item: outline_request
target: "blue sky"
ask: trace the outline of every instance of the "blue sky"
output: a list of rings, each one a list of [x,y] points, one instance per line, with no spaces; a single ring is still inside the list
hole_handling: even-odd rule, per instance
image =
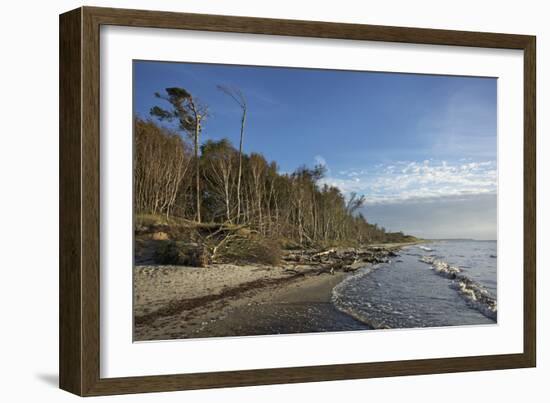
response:
[[[153,95],[167,87],[184,87],[209,107],[210,116],[204,127],[203,140],[229,138],[235,145],[239,143],[240,112],[233,100],[215,88],[219,84],[238,88],[245,94],[248,104],[248,116],[244,146],[245,152],[259,152],[278,163],[282,172],[290,172],[302,165],[326,164],[328,172],[325,182],[336,185],[346,193],[355,191],[368,197],[364,211],[368,219],[392,230],[400,230],[420,236],[437,238],[460,237],[496,239],[496,111],[497,79],[486,78],[282,68],[138,61],[134,63],[134,109],[139,116],[148,117],[151,106],[163,104]]]

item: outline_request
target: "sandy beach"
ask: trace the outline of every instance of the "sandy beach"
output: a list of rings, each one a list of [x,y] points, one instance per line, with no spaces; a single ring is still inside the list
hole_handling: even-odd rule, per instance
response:
[[[305,268],[303,273],[297,274],[281,268],[249,266],[215,265],[207,268],[197,268],[181,266],[152,267],[148,266],[136,266],[134,270],[134,283],[135,341],[224,336],[231,335],[237,336],[242,335],[304,332],[304,324],[289,318],[285,318],[284,311],[297,310],[313,311],[313,306],[326,306],[334,315],[343,316],[330,303],[332,288],[344,278],[345,273],[325,274],[317,275],[309,272],[312,268]],[[305,331],[324,331],[315,327]]]
[[[337,310],[331,302],[332,289],[353,271],[319,269],[319,265],[292,263],[278,266],[215,264],[202,268],[183,266],[162,266],[140,265],[134,267],[134,341],[231,336],[299,333],[369,329],[367,325]],[[375,256],[384,255],[402,245],[373,246]],[[354,268],[363,267],[370,263],[356,262]]]

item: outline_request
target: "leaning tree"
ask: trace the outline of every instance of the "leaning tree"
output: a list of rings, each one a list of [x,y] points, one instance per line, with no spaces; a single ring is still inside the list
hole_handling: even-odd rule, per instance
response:
[[[177,121],[179,129],[185,132],[192,138],[194,145],[195,173],[196,211],[196,216],[197,222],[201,223],[200,178],[199,142],[203,122],[206,118],[208,114],[207,107],[197,102],[189,92],[183,88],[173,87],[165,89],[166,94],[155,93],[155,97],[167,101],[170,105],[170,109],[165,109],[155,105],[150,111],[151,115],[156,117],[160,120]]]

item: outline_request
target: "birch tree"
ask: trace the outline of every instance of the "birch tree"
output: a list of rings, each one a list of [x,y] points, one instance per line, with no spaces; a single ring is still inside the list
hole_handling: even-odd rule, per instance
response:
[[[227,86],[218,85],[217,88],[224,93],[233,99],[238,105],[241,109],[242,113],[241,116],[241,122],[238,159],[238,163],[237,186],[236,193],[237,191],[237,221],[241,220],[240,219],[241,209],[241,191],[242,169],[242,156],[244,133],[245,126],[247,115],[247,106],[246,99],[243,94],[239,89],[226,87]]]
[[[232,206],[232,193],[234,186],[234,175],[235,156],[236,152],[228,139],[223,139],[219,141],[209,140],[201,146],[201,158],[203,161],[203,174],[208,186],[208,193],[214,195],[217,204],[222,204],[226,222],[232,223],[232,216],[234,212]],[[219,216],[216,211],[214,216]]]

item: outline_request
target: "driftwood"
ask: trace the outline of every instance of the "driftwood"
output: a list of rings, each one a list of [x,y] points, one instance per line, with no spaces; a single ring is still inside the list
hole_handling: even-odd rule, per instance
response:
[[[316,253],[311,256],[311,258],[314,258],[323,256],[331,254],[336,252],[335,249],[330,249],[328,250]]]
[[[361,263],[369,264],[386,263],[390,262],[389,257],[399,256],[393,250],[381,247],[375,247],[366,249],[338,249],[334,248],[320,251],[309,250],[293,251],[288,251],[282,260],[292,265],[309,266],[317,267],[314,269],[305,269],[309,272],[317,275],[326,274],[333,274],[336,272],[353,272],[364,266]],[[293,269],[284,270],[293,273],[298,271]]]
[[[231,233],[229,233],[219,242],[212,248],[210,260],[214,263],[216,263],[217,251],[218,253],[219,248],[223,246],[223,245],[231,239],[236,237],[236,235]]]

